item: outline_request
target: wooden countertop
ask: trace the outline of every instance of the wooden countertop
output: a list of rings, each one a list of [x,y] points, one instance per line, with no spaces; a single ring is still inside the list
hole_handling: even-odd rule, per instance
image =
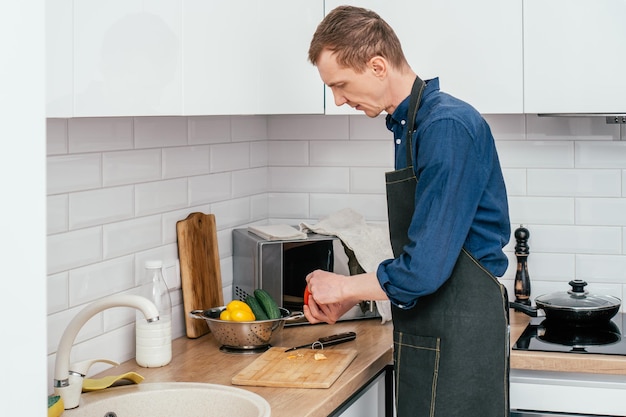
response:
[[[281,336],[274,344],[278,346],[295,346],[335,333],[353,331],[358,334],[355,341],[329,348],[353,348],[358,350],[357,357],[329,389],[278,388],[245,386],[239,387],[259,394],[270,403],[273,417],[292,417],[296,408],[300,417],[324,417],[330,414],[381,371],[385,366],[392,363],[392,323],[381,325],[379,318],[338,323],[334,325],[306,325],[286,327]],[[134,371],[145,377],[145,382],[166,382],[170,381],[211,383],[231,385],[231,378],[257,358],[256,354],[232,354],[219,351],[219,343],[209,334],[196,339],[180,338],[173,341],[173,361],[163,368],[140,368],[133,359],[96,376],[117,375],[130,371]],[[511,350],[511,368],[528,370],[615,374],[626,375],[626,356],[535,352]],[[527,315],[511,310],[511,344],[515,343],[530,320]]]
[[[285,327],[279,340],[274,341],[275,346],[294,346],[304,344],[325,336],[337,333],[352,331],[357,333],[357,340],[326,348],[331,349],[353,348],[359,351],[354,360],[329,389],[279,388],[244,386],[239,387],[259,394],[269,402],[272,410],[272,417],[292,417],[296,415],[304,417],[326,417],[341,405],[387,366],[392,363],[392,323],[381,324],[380,319],[365,319],[338,323],[334,325],[304,325]],[[180,338],[173,341],[173,358],[171,363],[161,368],[140,368],[133,359],[96,376],[117,375],[134,370],[145,378],[144,383],[176,381],[181,382],[199,382],[231,385],[231,378],[257,358],[258,354],[232,354],[219,351],[219,345],[210,333],[197,339]]]

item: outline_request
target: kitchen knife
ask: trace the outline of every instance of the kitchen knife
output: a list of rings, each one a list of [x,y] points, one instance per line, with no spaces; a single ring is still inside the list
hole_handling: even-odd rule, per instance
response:
[[[322,337],[315,341],[311,343],[290,348],[284,351],[288,352],[304,348],[318,349],[322,349],[326,347],[354,340],[356,337],[356,332],[347,332],[324,337]]]

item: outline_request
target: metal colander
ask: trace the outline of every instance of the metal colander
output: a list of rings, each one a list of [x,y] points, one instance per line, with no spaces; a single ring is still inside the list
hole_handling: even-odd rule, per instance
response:
[[[223,320],[219,319],[220,313],[227,308],[223,306],[204,310],[194,310],[189,313],[191,317],[198,319],[205,319],[211,332],[219,343],[225,348],[231,350],[260,350],[268,348],[273,340],[282,330],[286,321],[291,320],[302,319],[304,313],[300,312],[290,313],[287,309],[279,308],[281,313],[281,318],[277,319],[250,321],[240,322]]]

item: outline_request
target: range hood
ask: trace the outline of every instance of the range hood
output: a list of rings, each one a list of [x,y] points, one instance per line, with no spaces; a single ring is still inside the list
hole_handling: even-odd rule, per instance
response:
[[[605,117],[606,124],[626,124],[626,113],[539,113],[538,116],[541,117]]]

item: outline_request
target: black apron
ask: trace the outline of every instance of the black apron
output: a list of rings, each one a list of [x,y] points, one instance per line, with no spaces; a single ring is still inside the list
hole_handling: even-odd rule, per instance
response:
[[[450,277],[435,293],[420,298],[414,308],[405,310],[392,305],[394,336],[395,399],[398,417],[498,417],[509,416],[509,349],[508,302],[506,290],[492,274],[483,267],[464,248],[458,258]],[[414,133],[414,124],[425,82],[417,77],[411,93],[407,123],[407,168],[386,173],[389,228],[394,256],[399,257],[408,241],[408,230],[414,211],[417,179],[413,170],[412,151],[412,137]]]

